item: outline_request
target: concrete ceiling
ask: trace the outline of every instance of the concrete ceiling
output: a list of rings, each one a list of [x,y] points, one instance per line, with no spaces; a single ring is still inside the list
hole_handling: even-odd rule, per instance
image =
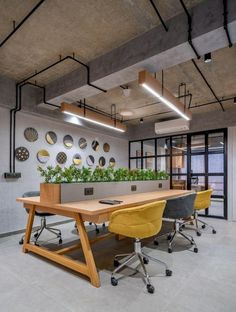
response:
[[[90,62],[92,66],[99,56],[108,54],[112,51],[136,38],[160,25],[159,20],[148,0],[66,0],[46,0],[39,8],[0,50],[0,74],[19,81],[58,60],[60,55],[63,57],[74,52],[76,57],[85,63]],[[185,61],[195,56],[188,44],[184,44],[182,38],[186,41],[187,31],[186,18],[184,14],[178,20],[183,24],[170,24],[172,28],[164,39],[165,33],[162,29],[156,44],[165,46],[156,59],[151,60],[152,55],[144,55],[142,66],[138,64],[134,70],[130,68],[131,78],[127,78],[126,66],[122,66],[126,59],[120,58],[120,69],[115,69],[117,78],[109,88],[111,78],[106,72],[102,78],[104,84],[97,84],[108,89],[108,93],[88,93],[95,90],[86,84],[80,89],[67,78],[66,74],[74,74],[76,84],[79,77],[76,70],[80,67],[69,59],[37,77],[37,83],[41,85],[47,85],[47,95],[58,105],[62,99],[71,102],[80,100],[79,96],[86,97],[87,103],[109,113],[112,104],[116,104],[118,113],[121,109],[132,109],[134,114],[128,124],[137,124],[142,117],[148,122],[177,116],[173,113],[164,113],[169,110],[162,104],[152,104],[158,101],[140,87],[135,79],[139,70],[143,68],[159,70],[164,67],[164,86],[177,95],[179,83],[186,83],[187,89],[193,96],[191,105],[193,114],[212,111],[221,111],[221,106],[216,103],[198,108],[197,105],[216,100],[199,74],[194,67],[191,61],[184,62],[181,55],[186,53]],[[220,99],[236,96],[235,76],[236,68],[236,45],[230,49],[226,48],[215,51],[212,55],[213,62],[206,64],[201,60],[195,60]],[[12,21],[18,22],[39,2],[34,0],[0,0],[0,42],[12,29]],[[165,21],[184,12],[178,0],[171,0],[159,1],[155,2],[162,16]],[[193,32],[199,32],[198,38],[193,37],[200,54],[206,53],[208,40],[195,21]],[[209,25],[208,34],[211,38],[214,50],[220,40],[213,33],[214,27],[220,32],[218,24],[213,24],[212,30]],[[180,41],[175,43],[174,47],[166,45],[165,40],[170,41],[176,36],[173,30],[180,25],[179,33]],[[125,97],[119,85],[119,79],[131,88],[131,93],[129,97]],[[185,0],[185,4],[189,8],[199,4],[202,0]],[[169,61],[176,53],[175,47],[179,48],[177,60],[173,63],[178,65],[170,67]],[[233,106],[233,100],[223,102],[226,109]],[[63,87],[68,87],[75,90],[75,92],[62,92]],[[223,30],[222,36],[224,43],[218,46],[227,46],[227,41]],[[91,76],[96,75],[99,71],[95,65]],[[216,5],[220,19],[222,15],[221,7]],[[55,90],[63,95],[54,99]],[[219,19],[213,11],[209,24],[214,18]],[[106,63],[101,59],[101,67],[107,68]],[[161,80],[161,72],[157,71],[157,79]],[[151,35],[155,37],[156,29],[148,38],[152,41]],[[131,54],[127,55],[127,60],[134,54],[130,48]],[[151,50],[150,40],[146,46]],[[61,76],[62,82],[56,83]],[[112,66],[111,75],[114,65],[111,61]],[[207,6],[210,1],[205,1]],[[124,70],[122,75],[119,70]],[[199,39],[201,34],[203,39]],[[148,53],[148,48],[144,50]]]
[[[125,84],[132,90],[129,97],[124,96],[122,88],[118,87],[108,91],[108,93],[101,93],[87,99],[88,104],[110,113],[111,104],[116,104],[118,112],[123,109],[128,109],[133,111],[134,115],[131,117],[126,117],[125,120],[129,120],[133,124],[138,123],[140,118],[144,117],[145,121],[149,121],[178,116],[172,113],[162,114],[170,110],[163,104],[157,102],[159,101],[144,89],[138,85],[138,80]],[[196,108],[199,105],[216,100],[197,70],[195,68],[191,60],[165,70],[164,73],[164,86],[178,97],[178,87],[180,83],[186,83],[187,90],[192,94],[192,100],[191,105],[193,114],[217,110],[222,110],[218,102],[213,104]],[[206,63],[202,60],[195,61],[219,98],[222,99],[236,96],[236,85],[235,81],[236,65],[236,44],[231,48],[224,48],[212,53],[212,62]],[[233,100],[222,102],[225,109],[229,108],[234,106]],[[158,81],[161,81],[161,72],[156,74]],[[189,96],[185,101],[189,104]],[[183,94],[183,87],[182,90],[181,94]]]
[[[148,0],[82,0],[78,1],[74,0],[46,0],[11,38],[2,48],[0,52],[0,70],[1,74],[19,81],[59,59],[59,55],[65,56],[70,55],[74,52],[77,57],[85,63],[116,48],[117,47],[160,24],[160,22],[153,8]],[[0,40],[2,40],[12,31],[13,25],[13,20],[15,20],[17,25],[23,18],[39,1],[34,0],[0,0]],[[37,77],[37,82],[41,84],[46,84],[65,74],[70,72],[79,66],[73,62],[69,61],[59,65],[45,74]],[[164,20],[167,20],[183,11],[183,10],[178,0],[155,1]],[[202,1],[200,0],[185,0],[186,6],[190,8]]]

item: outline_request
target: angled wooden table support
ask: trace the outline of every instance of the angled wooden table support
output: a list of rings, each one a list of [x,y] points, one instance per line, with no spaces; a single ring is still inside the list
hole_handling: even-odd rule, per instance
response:
[[[17,201],[24,203],[24,207],[29,209],[29,213],[28,218],[25,237],[23,247],[23,252],[32,252],[84,275],[90,279],[92,285],[96,287],[100,287],[100,280],[94,259],[91,247],[91,244],[110,236],[111,234],[103,235],[89,241],[84,222],[87,221],[99,223],[108,221],[111,213],[116,210],[144,204],[160,200],[164,200],[191,193],[193,191],[177,190],[164,190],[160,191],[111,197],[108,199],[113,199],[122,200],[121,204],[111,206],[99,203],[99,199],[61,204],[52,204],[40,202],[40,197],[17,198]],[[30,242],[35,213],[36,210],[55,214],[75,219],[77,227],[79,233],[80,243],[72,246],[59,249],[55,251],[51,251],[44,247],[35,245]],[[65,254],[77,249],[77,248],[81,248],[83,252],[85,260],[85,263],[71,259],[65,255]]]

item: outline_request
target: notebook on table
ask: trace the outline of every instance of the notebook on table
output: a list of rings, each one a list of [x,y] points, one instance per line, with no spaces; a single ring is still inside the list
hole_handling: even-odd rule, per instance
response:
[[[104,199],[105,200],[100,200],[99,203],[103,204],[114,205],[122,203],[123,201],[118,200],[114,200]]]

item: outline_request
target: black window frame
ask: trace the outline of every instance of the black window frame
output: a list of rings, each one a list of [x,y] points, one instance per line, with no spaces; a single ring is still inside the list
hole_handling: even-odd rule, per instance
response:
[[[228,189],[227,182],[228,170],[227,157],[228,135],[228,128],[217,129],[197,132],[179,133],[174,135],[158,136],[155,137],[129,141],[129,170],[131,160],[135,159],[141,161],[141,167],[143,170],[144,164],[144,160],[147,158],[155,158],[155,171],[157,171],[157,159],[161,157],[169,157],[170,161],[170,188],[172,188],[172,176],[186,176],[187,184],[187,189],[191,189],[191,155],[204,155],[205,167],[205,172],[195,174],[198,176],[205,176],[205,189],[209,188],[208,187],[208,181],[210,176],[223,176],[224,188],[223,192],[223,196],[219,195],[212,195],[212,198],[224,198],[224,203],[223,216],[210,215],[207,209],[204,216],[222,219],[228,219],[227,194]],[[186,136],[187,146],[187,150],[186,154],[187,158],[187,172],[178,174],[179,173],[173,173],[172,162],[172,158],[178,154],[173,154],[173,148],[172,139],[179,136]],[[224,156],[223,164],[224,172],[220,173],[208,173],[208,159],[210,154],[223,154]],[[224,145],[221,151],[209,151],[208,146],[208,138],[209,134],[215,133],[219,133],[223,133]],[[205,152],[191,152],[191,138],[196,135],[204,135],[205,139]],[[170,153],[163,155],[157,155],[157,139],[170,139]],[[143,156],[143,147],[144,141],[155,140],[155,155],[149,156]],[[133,142],[141,142],[141,156],[139,157],[130,156],[131,146]]]

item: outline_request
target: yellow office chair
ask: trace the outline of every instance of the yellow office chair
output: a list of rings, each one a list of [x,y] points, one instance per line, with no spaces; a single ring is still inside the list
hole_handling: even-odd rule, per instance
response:
[[[216,231],[213,226],[210,225],[203,221],[198,218],[198,211],[200,210],[207,209],[210,207],[211,201],[211,196],[213,191],[214,190],[210,189],[209,190],[198,192],[195,200],[194,207],[194,218],[196,225],[196,232],[198,236],[201,236],[201,232],[199,229],[198,222],[202,223],[203,224],[202,227],[203,229],[207,227],[213,228],[212,229],[212,233],[216,235]]]
[[[172,271],[168,269],[168,266],[163,262],[150,256],[143,252],[141,245],[140,239],[147,238],[155,235],[161,230],[162,224],[162,218],[163,212],[167,201],[160,201],[147,204],[133,208],[128,208],[115,211],[111,215],[109,226],[109,231],[113,233],[136,239],[135,240],[134,245],[134,252],[130,254],[115,255],[114,265],[118,267],[112,272],[111,279],[111,283],[114,287],[118,285],[118,280],[113,276],[135,258],[138,257],[144,272],[143,276],[146,284],[147,290],[150,293],[154,293],[155,289],[151,283],[150,278],[146,270],[145,265],[151,260],[159,263],[165,266],[166,272],[165,270],[166,276],[172,276]],[[117,259],[121,256],[125,261],[120,263]]]

